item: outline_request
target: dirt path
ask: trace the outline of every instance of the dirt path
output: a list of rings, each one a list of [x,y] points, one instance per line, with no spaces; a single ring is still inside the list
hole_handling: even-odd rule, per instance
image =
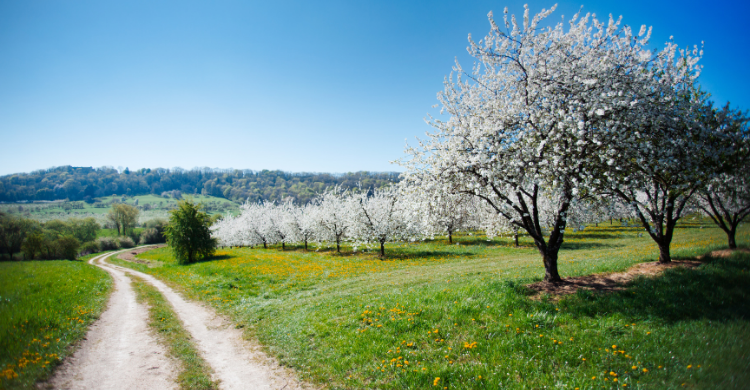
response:
[[[77,351],[62,364],[50,381],[40,387],[58,389],[175,389],[175,365],[166,355],[166,351],[157,341],[148,327],[148,308],[138,303],[129,278],[121,271],[107,267],[103,267],[112,277],[115,284],[106,309],[98,320],[94,323]],[[91,263],[111,254],[106,254],[90,260]]]
[[[218,380],[221,390],[248,389],[277,389],[292,390],[306,388],[292,374],[262,352],[259,348],[243,338],[240,330],[234,328],[230,322],[215,313],[211,308],[184,299],[163,283],[150,275],[104,262],[107,257],[127,251],[120,251],[92,258],[89,262],[109,272],[113,277],[115,286],[106,310],[92,328],[78,351],[71,358],[66,360],[50,381],[40,387],[59,389],[176,389],[175,378],[175,364],[165,356],[165,350],[151,334],[147,326],[148,314],[147,308],[137,302],[127,274],[138,276],[156,288],[171,305],[186,330],[190,334],[203,358],[214,371],[212,379]]]
[[[198,303],[186,300],[162,282],[150,275],[133,270],[105,263],[104,267],[122,271],[142,278],[156,288],[172,306],[185,328],[191,335],[202,356],[214,371],[214,379],[220,380],[220,388],[224,390],[245,389],[300,389],[303,387],[292,376],[261,351],[257,345],[253,345],[243,338],[241,330],[237,329],[227,320],[218,315],[210,308]]]

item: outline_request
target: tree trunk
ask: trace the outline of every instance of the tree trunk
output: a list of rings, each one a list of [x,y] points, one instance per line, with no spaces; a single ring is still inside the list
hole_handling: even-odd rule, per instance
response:
[[[306,238],[304,241],[304,247],[307,252],[308,249],[308,242]]]
[[[285,244],[283,240],[282,242],[282,251],[286,250],[285,249]]]
[[[337,237],[336,241],[337,253],[340,253],[340,241]]]
[[[518,232],[515,232],[514,237],[515,248],[516,247],[520,246],[519,245],[519,241]]]
[[[263,243],[264,249],[267,249],[267,245],[265,241]]]
[[[381,259],[382,261],[385,257],[384,247],[384,243],[382,240],[380,243],[380,253]]]
[[[728,241],[728,245],[730,249],[736,249],[737,247],[735,239],[736,231],[736,226],[734,226],[728,233],[727,231]]]
[[[670,248],[670,243],[668,242],[664,242],[664,240],[661,240],[663,241],[658,243],[659,251],[660,253],[658,263],[663,264],[670,263],[671,261]]]
[[[449,230],[448,232],[449,242],[451,245],[452,243],[452,231]]]
[[[545,270],[545,275],[544,280],[553,283],[562,282],[562,278],[560,276],[558,272],[558,262],[557,264],[558,256],[557,251],[554,253],[542,253]]]

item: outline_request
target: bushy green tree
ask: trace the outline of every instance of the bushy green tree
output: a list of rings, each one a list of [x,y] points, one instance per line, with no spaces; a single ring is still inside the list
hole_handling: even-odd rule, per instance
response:
[[[210,216],[201,210],[203,205],[193,203],[192,201],[185,200],[178,202],[178,207],[174,210],[170,211],[170,219],[165,231],[167,238],[167,242],[180,264],[192,263],[200,259],[212,256],[215,251],[216,245],[216,240],[211,237],[209,228],[211,223]]]
[[[127,229],[134,229],[138,219],[139,210],[132,206],[121,203],[114,203],[112,206],[107,216],[117,230],[119,236],[122,230],[122,235],[127,235]]]

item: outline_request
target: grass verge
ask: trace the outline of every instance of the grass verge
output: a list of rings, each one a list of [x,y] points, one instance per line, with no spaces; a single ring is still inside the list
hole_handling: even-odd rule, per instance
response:
[[[0,389],[31,389],[36,382],[49,376],[55,366],[73,351],[71,346],[82,338],[91,324],[98,318],[105,306],[112,283],[107,273],[82,261],[50,261],[0,262]]]
[[[467,389],[564,387],[569,388],[745,388],[750,378],[750,257],[739,253],[728,259],[713,259],[695,269],[669,269],[658,279],[638,278],[626,290],[604,295],[579,293],[554,302],[548,299],[533,301],[524,285],[540,279],[544,273],[537,251],[527,244],[515,249],[509,240],[466,235],[458,238],[459,245],[448,245],[443,241],[387,245],[388,261],[379,261],[373,253],[335,255],[329,250],[314,251],[247,248],[219,250],[213,260],[183,266],[177,265],[166,247],[140,255],[161,265],[125,264],[167,281],[194,299],[204,300],[232,318],[254,336],[284,364],[294,367],[306,380],[327,385],[330,389]],[[603,226],[569,234],[559,258],[562,277],[623,270],[638,262],[655,261],[659,254],[653,242],[638,227]],[[725,246],[726,238],[722,231],[700,221],[682,224],[673,241],[672,251],[674,258],[690,258]],[[748,244],[750,229],[745,224],[738,233],[738,242]]]
[[[201,358],[189,335],[183,328],[181,323],[169,304],[155,288],[140,278],[130,275],[136,293],[139,301],[148,305],[150,318],[149,325],[159,336],[166,346],[170,355],[181,363],[177,381],[182,390],[209,390],[218,389],[218,383],[211,380],[211,370],[207,363]]]

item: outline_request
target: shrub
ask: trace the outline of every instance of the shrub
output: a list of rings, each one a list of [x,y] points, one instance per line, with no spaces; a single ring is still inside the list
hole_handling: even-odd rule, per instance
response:
[[[161,243],[165,242],[162,236],[157,229],[153,228],[148,228],[143,231],[140,236],[139,243],[140,245],[146,244],[150,244]]]
[[[114,250],[119,249],[120,247],[120,242],[116,239],[112,237],[100,237],[96,241],[101,251]]]
[[[85,255],[99,252],[100,250],[99,244],[95,241],[89,241],[82,244],[79,249],[79,254],[81,255]]]
[[[118,237],[120,248],[131,248],[135,246],[135,244],[134,240],[129,237]]]
[[[79,251],[80,241],[71,235],[63,235],[56,240],[57,247],[59,252],[58,253],[59,257],[63,259],[75,260]]]

